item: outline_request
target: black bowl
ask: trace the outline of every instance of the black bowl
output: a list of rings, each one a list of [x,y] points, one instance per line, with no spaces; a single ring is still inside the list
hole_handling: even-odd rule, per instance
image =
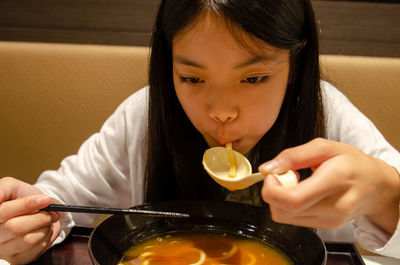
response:
[[[317,234],[311,229],[276,223],[272,220],[269,211],[264,208],[237,203],[220,201],[170,201],[143,205],[135,207],[139,209],[173,211],[191,214],[189,218],[154,217],[130,214],[126,215],[114,215],[109,217],[92,231],[89,241],[89,254],[93,264],[110,265],[116,265],[122,259],[124,252],[133,246],[151,237],[174,233],[191,231],[222,232],[233,235],[261,240],[279,250],[289,257],[295,265],[326,265],[326,251],[325,246]]]

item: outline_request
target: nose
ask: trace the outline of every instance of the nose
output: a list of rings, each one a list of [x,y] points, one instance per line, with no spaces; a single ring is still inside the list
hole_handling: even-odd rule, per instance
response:
[[[210,118],[218,122],[225,123],[230,122],[234,120],[238,117],[238,109],[232,104],[228,102],[223,103],[222,101],[218,101],[220,102],[212,106],[210,106],[209,113]]]

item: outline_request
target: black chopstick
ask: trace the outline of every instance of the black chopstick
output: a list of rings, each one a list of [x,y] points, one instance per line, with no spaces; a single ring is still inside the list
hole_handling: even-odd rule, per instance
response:
[[[50,204],[50,205],[40,210],[49,211],[71,212],[88,213],[113,214],[119,214],[117,215],[128,214],[135,214],[151,216],[160,217],[176,217],[180,218],[185,217],[189,217],[189,215],[184,213],[169,212],[163,211],[144,210],[140,209],[128,209],[116,208],[98,207],[86,206],[72,205],[54,204]]]

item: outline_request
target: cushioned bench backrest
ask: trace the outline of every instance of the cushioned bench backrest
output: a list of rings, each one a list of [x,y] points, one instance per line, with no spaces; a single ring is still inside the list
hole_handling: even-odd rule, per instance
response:
[[[105,120],[124,99],[139,88],[147,84],[148,48],[139,47],[32,43],[14,42],[0,42],[0,177],[9,175],[32,183],[44,169],[57,169],[62,158],[76,152],[81,143],[89,136],[97,131]],[[322,56],[321,66],[327,74],[353,101],[365,113],[373,120],[394,146],[400,148],[400,138],[398,134],[400,127],[399,80],[400,59],[332,56]]]
[[[57,169],[63,157],[75,153],[82,142],[92,134],[99,130],[103,122],[128,95],[147,84],[148,48],[140,47],[30,43],[8,42],[0,42],[0,177],[11,176],[33,182],[44,169]]]
[[[321,68],[323,75],[349,97],[352,102],[366,115],[371,119],[389,142],[400,151],[400,58],[366,57],[329,55],[325,55],[321,57]]]

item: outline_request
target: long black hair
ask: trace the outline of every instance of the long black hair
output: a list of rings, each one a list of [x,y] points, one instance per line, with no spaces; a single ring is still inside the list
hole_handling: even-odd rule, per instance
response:
[[[250,152],[249,156],[254,168],[278,154],[283,149],[304,143],[318,136],[323,136],[325,128],[320,91],[319,55],[317,32],[312,8],[309,0],[249,0],[245,1],[235,0],[163,0],[160,5],[152,36],[149,79],[148,153],[145,180],[145,202],[174,199],[223,199],[227,192],[212,180],[203,169],[201,164],[203,153],[208,146],[202,136],[193,126],[180,105],[174,90],[172,68],[172,43],[175,36],[202,14],[209,12],[224,18],[234,35],[234,27],[239,27],[252,36],[273,46],[290,51],[290,71],[287,91],[278,117],[275,123]]]

